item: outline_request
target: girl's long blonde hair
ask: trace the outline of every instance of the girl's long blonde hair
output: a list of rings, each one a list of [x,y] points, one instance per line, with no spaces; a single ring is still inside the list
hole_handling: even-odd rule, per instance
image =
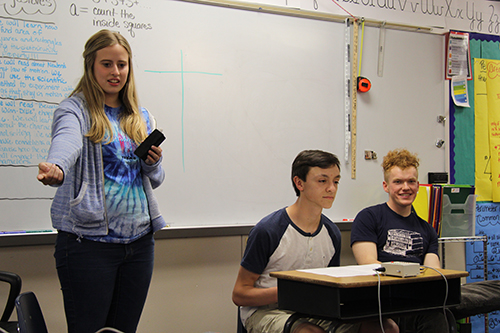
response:
[[[94,65],[97,51],[109,46],[119,44],[125,48],[129,57],[129,71],[127,80],[123,88],[119,93],[119,97],[122,103],[123,109],[120,116],[120,126],[129,137],[138,144],[144,140],[147,135],[146,124],[139,109],[132,64],[132,50],[127,40],[117,32],[113,32],[109,30],[103,29],[89,38],[85,45],[85,49],[83,53],[84,63],[84,74],[70,96],[82,92],[85,98],[90,115],[91,123],[91,127],[89,131],[86,135],[93,143],[98,143],[103,141],[106,133],[109,133],[109,141],[111,141],[113,136],[113,131],[109,120],[104,111],[105,99],[105,93],[96,80],[94,74]]]

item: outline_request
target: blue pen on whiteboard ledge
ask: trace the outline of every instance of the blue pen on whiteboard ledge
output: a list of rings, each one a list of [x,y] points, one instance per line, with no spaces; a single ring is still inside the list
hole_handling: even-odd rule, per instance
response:
[[[15,230],[13,231],[0,231],[0,234],[23,234],[27,232],[23,230]]]
[[[4,231],[0,231],[0,235],[14,235],[30,233],[51,233],[55,231],[53,230],[45,229],[47,230],[22,230]]]

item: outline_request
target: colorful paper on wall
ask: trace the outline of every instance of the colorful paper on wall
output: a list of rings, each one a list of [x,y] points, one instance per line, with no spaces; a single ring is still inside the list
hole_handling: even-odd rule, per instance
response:
[[[496,60],[488,60],[486,64],[487,78],[486,82],[488,101],[488,120],[490,157],[491,155],[490,164],[492,179],[492,197],[494,202],[500,202],[500,111],[500,61]]]
[[[473,62],[474,82],[470,81],[468,85],[470,108],[455,107],[450,95],[450,133],[452,145],[450,149],[452,162],[451,161],[450,178],[453,183],[457,183],[475,185],[479,201],[491,201],[491,173],[489,163],[489,143],[488,120],[486,89],[486,81],[478,81],[478,78],[486,79],[485,75],[481,76],[476,74],[476,70]],[[500,219],[500,203],[484,202],[476,202],[476,235],[488,235],[488,263],[489,279],[500,279]],[[470,50],[472,59],[495,59],[500,60],[500,36],[470,33]],[[475,282],[483,280],[483,242],[467,242],[467,270],[470,274],[467,282]],[[489,332],[500,332],[500,311],[490,312],[488,320]],[[477,333],[485,332],[485,319],[484,315],[469,317],[472,324],[472,332]],[[475,98],[483,99],[484,111],[480,114],[475,109],[476,105]],[[475,94],[475,88],[478,83],[483,85],[483,94]],[[483,136],[482,144],[478,144],[478,135]],[[486,151],[476,155],[475,149]],[[485,188],[490,199],[484,197]],[[483,126],[477,126],[478,117]],[[483,177],[476,178],[480,172]],[[472,139],[475,135],[477,140]]]
[[[476,205],[476,228],[475,232],[477,236],[488,235],[488,280],[500,280],[500,204],[489,202],[478,202]],[[483,261],[484,255],[483,242],[468,242],[466,245],[466,269],[469,273],[467,279],[467,283],[483,281],[484,273]],[[485,331],[484,315],[471,316],[472,332],[476,333],[480,333]],[[489,313],[489,332],[498,332],[500,327],[500,311],[496,311]]]
[[[487,87],[486,82],[487,80],[486,59],[475,59],[474,64],[474,91],[475,133],[475,184],[477,197],[477,201],[492,201],[492,188],[490,164],[490,158],[488,126],[488,110]]]
[[[477,195],[478,195],[477,201],[489,201],[500,202],[500,95],[500,60],[475,59],[474,81],[475,101],[475,171]]]
[[[451,80],[452,80],[452,97],[455,104],[455,105],[463,107],[469,107],[469,102],[467,86],[467,78],[464,76],[453,76]]]
[[[450,31],[447,37],[447,62],[446,79],[450,79],[454,76],[464,76],[469,79],[472,78],[470,68],[470,58],[469,37],[469,33],[463,32],[454,31]]]

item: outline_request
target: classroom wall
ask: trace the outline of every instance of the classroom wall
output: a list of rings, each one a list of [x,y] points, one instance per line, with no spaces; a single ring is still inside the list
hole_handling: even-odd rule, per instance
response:
[[[162,239],[156,240],[156,252],[155,267],[151,287],[143,315],[137,333],[156,332],[199,333],[209,332],[230,333],[236,332],[236,307],[231,300],[231,293],[238,270],[246,236],[231,236],[227,237],[209,237]],[[62,298],[54,262],[52,245],[33,246],[0,247],[0,270],[15,272],[20,275],[23,281],[22,291],[33,291],[39,299],[49,332],[66,332],[66,326]],[[349,247],[350,231],[342,231],[343,244],[341,261],[342,265],[354,264],[355,262]],[[0,304],[4,298],[7,290],[0,282]]]
[[[166,221],[171,227],[248,224],[253,223],[269,212],[295,200],[289,179],[290,163],[302,149],[323,149],[337,154],[342,162],[342,195],[337,198],[335,208],[325,213],[333,222],[353,218],[360,209],[384,200],[386,195],[381,186],[381,159],[391,148],[404,147],[419,154],[421,181],[425,184],[427,172],[445,172],[446,149],[436,147],[435,142],[445,136],[445,126],[437,122],[437,116],[446,114],[444,73],[445,37],[440,35],[385,29],[381,56],[380,28],[371,26],[360,28],[363,42],[359,62],[362,75],[370,79],[372,87],[369,93],[358,94],[356,122],[346,124],[346,84],[346,23],[294,17],[175,1],[143,0],[140,5],[127,9],[123,1],[100,1],[76,0],[62,3],[51,16],[33,10],[33,15],[4,16],[0,5],[0,27],[13,27],[10,34],[0,31],[0,37],[20,39],[17,44],[10,40],[0,45],[14,49],[34,49],[38,40],[55,43],[55,53],[38,55],[45,60],[16,61],[8,51],[0,54],[0,78],[2,84],[25,88],[0,88],[0,232],[47,230],[52,228],[49,211],[55,188],[42,186],[36,179],[38,163],[45,160],[49,146],[51,116],[60,101],[76,84],[82,73],[81,51],[87,38],[101,27],[91,25],[90,12],[106,9],[133,13],[138,22],[150,22],[154,29],[137,31],[134,38],[127,29],[119,29],[128,39],[134,51],[133,64],[141,104],[153,113],[168,139],[162,144],[166,181],[155,192]],[[87,8],[90,15],[74,16],[69,8]],[[364,150],[377,152],[378,159],[364,160]],[[356,137],[356,145],[349,146],[345,141],[348,136]],[[351,148],[356,148],[357,163],[353,164]],[[40,19],[40,31],[30,22]],[[57,96],[44,89],[57,89]],[[61,82],[43,86],[39,82]],[[345,129],[356,127],[355,135]]]

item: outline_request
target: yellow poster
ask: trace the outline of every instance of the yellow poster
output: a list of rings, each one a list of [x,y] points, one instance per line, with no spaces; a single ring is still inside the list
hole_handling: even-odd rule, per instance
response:
[[[487,59],[475,59],[474,64],[474,91],[475,133],[475,181],[477,201],[492,201],[492,185],[490,165],[489,134],[488,127],[488,110],[487,87],[486,83],[487,79]]]
[[[500,61],[494,60],[488,60],[487,63],[487,81],[486,79],[488,102],[488,123],[489,127],[490,151],[491,161],[490,165],[492,177],[492,196],[494,202],[500,202]]]
[[[500,202],[500,60],[475,59],[474,70],[475,118],[475,140],[476,170],[475,172],[477,201],[489,201]]]

